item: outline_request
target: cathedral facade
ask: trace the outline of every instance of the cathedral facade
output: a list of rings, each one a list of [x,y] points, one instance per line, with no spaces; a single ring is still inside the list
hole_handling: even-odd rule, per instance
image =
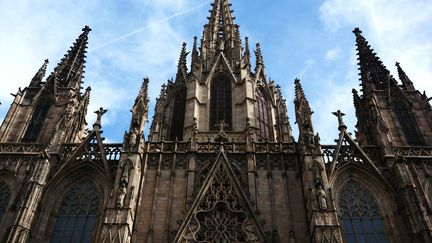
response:
[[[397,62],[399,81],[394,79],[358,29],[354,30],[362,90],[352,92],[358,121],[355,139],[347,129],[341,110],[333,113],[338,122],[339,137],[333,145],[322,145],[312,122],[312,111],[299,79],[295,79],[295,122],[299,130],[299,138],[293,138],[286,105],[280,86],[267,77],[259,43],[251,52],[248,40],[240,37],[239,25],[235,24],[229,0],[215,0],[199,44],[196,36],[189,52],[184,42],[180,55],[176,77],[162,86],[148,133],[144,136],[149,111],[148,78],[144,79],[131,110],[130,126],[121,144],[104,143],[102,133],[104,109],[96,111],[97,119],[89,130],[85,119],[91,90],[81,91],[88,37],[91,30],[87,25],[51,74],[46,77],[47,59],[26,88],[18,91],[0,128],[0,242],[34,243],[81,242],[123,243],[134,242],[298,242],[432,242],[432,111],[429,98],[418,90]],[[192,63],[185,61],[190,53]],[[251,55],[255,55],[255,63],[251,63]]]

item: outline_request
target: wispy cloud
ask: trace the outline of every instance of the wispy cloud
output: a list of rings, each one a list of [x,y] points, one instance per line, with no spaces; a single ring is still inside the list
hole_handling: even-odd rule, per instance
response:
[[[341,51],[339,48],[334,48],[329,50],[328,50],[325,56],[325,59],[328,61],[334,61],[338,59],[339,57],[340,59]]]

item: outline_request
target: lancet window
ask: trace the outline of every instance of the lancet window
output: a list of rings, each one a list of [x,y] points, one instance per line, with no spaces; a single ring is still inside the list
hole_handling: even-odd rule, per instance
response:
[[[270,106],[268,100],[265,95],[263,90],[261,89],[257,89],[256,94],[256,100],[257,122],[257,126],[259,129],[258,135],[261,139],[266,140],[271,140],[273,139],[271,118],[270,113]]]
[[[5,181],[0,181],[0,222],[6,212],[8,204],[10,199],[11,193],[9,185],[4,182]]]
[[[212,80],[211,89],[211,94],[210,101],[211,99],[210,116],[210,130],[219,130],[218,125],[223,121],[227,126],[224,130],[232,130],[232,102],[231,83],[229,79],[225,76],[220,75]]]
[[[69,242],[84,243],[88,243],[92,242],[92,237],[99,212],[100,194],[93,183],[88,180],[83,180],[72,187],[63,199],[62,203],[58,212],[57,219],[53,232],[51,243]]]
[[[357,181],[351,179],[344,185],[340,194],[339,203],[340,214],[343,227],[345,242],[349,243],[366,242],[373,242],[384,243],[389,242],[385,230],[384,224],[379,212],[379,209],[375,198],[367,188]]]
[[[424,141],[423,143],[421,136],[416,129],[417,125],[414,118],[411,113],[408,106],[405,102],[399,101],[397,101],[394,105],[394,110],[397,118],[404,134],[407,142],[410,145],[424,145]]]
[[[36,142],[41,130],[47,115],[47,113],[51,105],[51,101],[49,99],[46,99],[39,101],[34,111],[22,141],[25,142]]]
[[[181,86],[177,92],[175,96],[174,101],[172,113],[171,125],[170,136],[170,140],[174,141],[177,139],[181,141],[183,138],[184,120],[185,116],[186,98],[186,90],[185,86]]]

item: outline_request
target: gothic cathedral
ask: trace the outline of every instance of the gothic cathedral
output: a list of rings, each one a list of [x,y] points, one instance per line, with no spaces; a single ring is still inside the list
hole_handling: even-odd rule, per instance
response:
[[[353,98],[358,120],[355,139],[346,127],[342,111],[334,111],[339,137],[333,145],[322,145],[313,125],[312,112],[300,80],[295,79],[295,118],[299,131],[298,139],[293,138],[281,87],[267,77],[260,44],[251,52],[248,39],[242,40],[228,0],[214,0],[209,20],[205,27],[199,44],[196,37],[190,52],[183,43],[176,77],[162,86],[149,129],[145,130],[149,108],[148,89],[149,79],[145,78],[131,110],[130,126],[121,144],[108,144],[103,141],[102,132],[104,109],[96,110],[97,119],[89,130],[85,119],[91,89],[80,92],[85,64],[85,54],[91,29],[87,26],[51,74],[46,78],[47,59],[25,89],[18,91],[0,128],[0,242],[75,243],[241,242],[324,243],[361,242],[432,242],[432,111],[429,97],[419,92],[397,62],[399,81],[394,79],[358,29],[354,29],[362,90],[353,90]],[[251,55],[255,55],[256,64],[251,63]],[[191,57],[190,66],[186,61],[189,53]]]

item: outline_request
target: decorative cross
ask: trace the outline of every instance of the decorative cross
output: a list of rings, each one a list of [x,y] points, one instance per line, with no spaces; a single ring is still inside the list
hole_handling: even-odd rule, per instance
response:
[[[100,109],[94,112],[95,113],[97,114],[97,118],[96,122],[99,122],[100,124],[102,116],[109,110],[103,109],[101,106]]]
[[[93,125],[95,131],[97,126],[99,130],[101,127],[101,120],[102,116],[109,110],[103,109],[101,106],[100,109],[94,112],[95,113],[97,114],[97,118],[94,124]]]
[[[331,113],[336,116],[338,119],[339,126],[339,130],[343,129],[342,128],[346,129],[347,127],[344,122],[343,120],[343,116],[345,116],[345,114],[343,113],[339,110],[336,112]]]
[[[218,129],[219,127],[220,133],[224,133],[224,129],[229,127],[229,124],[225,123],[224,119],[223,121],[222,119],[219,124],[216,124],[216,126]]]

